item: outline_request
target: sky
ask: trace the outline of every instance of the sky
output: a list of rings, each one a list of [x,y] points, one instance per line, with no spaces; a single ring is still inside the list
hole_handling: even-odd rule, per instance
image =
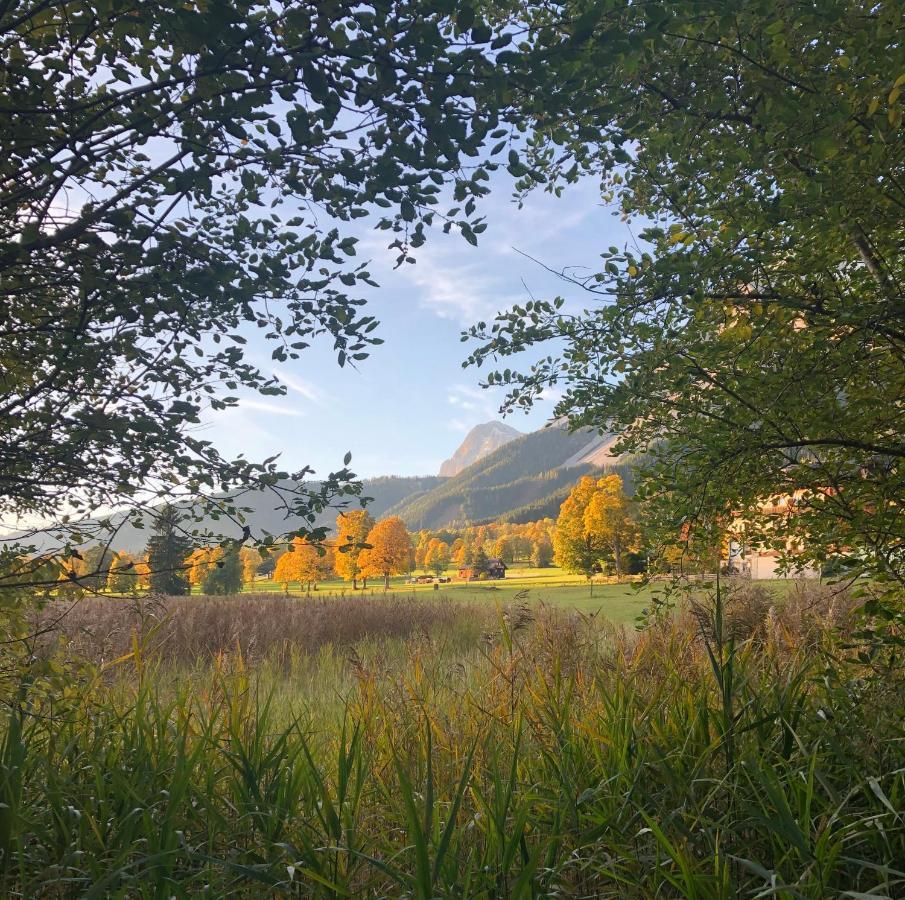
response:
[[[578,184],[559,198],[540,192],[531,195],[521,210],[512,202],[511,186],[500,173],[482,207],[488,226],[475,248],[458,235],[432,231],[426,245],[415,251],[417,263],[393,270],[396,252],[388,250],[389,232],[368,231],[361,236],[356,260],[371,259],[369,270],[381,287],[370,290],[367,312],[382,322],[376,334],[385,340],[355,369],[340,369],[328,341],[314,345],[293,362],[270,363],[272,346],[256,335],[249,334],[248,356],[279,377],[288,390],[284,397],[244,395],[238,408],[208,414],[200,431],[225,454],[259,460],[280,453],[280,466],[291,471],[310,464],[319,476],[340,468],[345,452],[352,452],[351,468],[359,477],[436,474],[443,460],[451,455],[471,426],[499,418],[500,394],[480,389],[481,370],[461,368],[470,346],[460,341],[461,330],[518,302],[560,295],[583,306],[594,300],[545,270],[538,262],[557,270],[576,265],[598,271],[599,254],[612,244],[621,247],[632,241],[631,228],[602,203],[593,183]],[[524,433],[542,427],[550,417],[555,397],[549,397],[527,416],[519,412],[504,420]]]

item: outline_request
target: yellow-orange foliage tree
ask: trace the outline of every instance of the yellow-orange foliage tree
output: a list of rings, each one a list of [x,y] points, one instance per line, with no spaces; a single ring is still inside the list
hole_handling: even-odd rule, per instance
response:
[[[394,516],[378,522],[367,535],[366,542],[370,547],[361,551],[359,558],[362,576],[365,580],[369,577],[383,577],[385,589],[389,588],[389,579],[391,575],[404,573],[408,568],[411,557],[411,538],[401,518]]]
[[[449,566],[451,559],[449,546],[443,541],[435,538],[430,540],[425,554],[423,563],[424,567],[434,572],[438,575],[442,574]]]
[[[375,521],[365,509],[347,511],[339,514],[336,521],[337,538],[334,547],[334,569],[337,575],[352,583],[354,591],[358,588],[357,581],[361,573],[360,557],[368,534],[375,525]]]
[[[624,492],[622,479],[614,474],[598,480],[593,494],[584,514],[586,530],[597,535],[600,542],[604,544],[613,558],[617,575],[621,575],[623,568],[622,561],[624,552],[636,551],[639,539],[639,528],[630,513],[630,503]]]
[[[287,551],[278,558],[274,573],[274,580],[283,583],[287,594],[289,590],[289,584],[296,581],[309,587],[313,584],[315,591],[322,567],[321,562],[322,556],[317,547],[299,538],[294,538]]]
[[[214,548],[204,547],[200,547],[193,550],[191,554],[186,558],[187,574],[189,584],[193,586],[198,586],[202,583],[216,563],[216,554]]]
[[[137,558],[128,552],[118,552],[115,556],[110,568],[107,580],[106,588],[108,592],[116,594],[133,593],[138,587],[138,574],[136,570]]]
[[[244,546],[240,551],[240,557],[242,565],[242,576],[243,584],[248,585],[253,584],[257,575],[264,558],[258,550]]]
[[[580,479],[561,506],[554,538],[555,557],[557,564],[567,571],[584,574],[590,583],[593,574],[600,569],[603,559],[614,556],[617,573],[621,572],[622,553],[630,548],[637,539],[637,529],[629,515],[628,501],[623,491],[622,480],[616,474],[598,479],[588,475]]]

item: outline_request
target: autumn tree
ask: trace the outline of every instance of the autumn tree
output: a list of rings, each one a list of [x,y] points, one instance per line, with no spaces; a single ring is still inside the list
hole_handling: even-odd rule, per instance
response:
[[[597,490],[597,479],[591,476],[584,476],[577,483],[561,506],[557,520],[554,544],[555,559],[558,566],[567,571],[584,575],[593,588],[592,575],[599,570],[601,561],[610,547],[601,533],[590,529],[586,513]]]
[[[338,515],[336,521],[336,529],[337,535],[334,548],[334,571],[345,580],[352,582],[353,590],[358,590],[358,578],[361,573],[360,556],[364,548],[368,534],[375,525],[375,521],[365,509],[343,511]]]
[[[514,558],[513,547],[513,543],[511,538],[507,536],[501,536],[494,541],[492,547],[492,555],[497,558],[508,564],[512,563]]]
[[[119,552],[115,555],[109,571],[106,587],[109,592],[117,594],[125,594],[134,593],[139,585],[139,574],[136,567],[138,560],[134,555],[126,552]]]
[[[115,554],[109,547],[102,545],[93,545],[81,551],[81,557],[75,564],[75,569],[79,585],[86,590],[93,592],[102,591],[106,587],[111,567],[115,559]]]
[[[547,568],[552,564],[554,556],[554,550],[553,545],[545,538],[536,543],[533,547],[531,555],[531,563],[534,568]]]
[[[523,562],[529,559],[532,553],[534,544],[526,534],[517,533],[508,538],[512,562]]]
[[[584,523],[586,532],[595,535],[595,542],[604,545],[614,561],[616,574],[621,576],[623,572],[623,558],[625,553],[636,550],[639,537],[639,529],[630,512],[628,499],[624,492],[622,479],[614,474],[599,479],[589,502],[584,512]]]
[[[135,570],[138,581],[138,588],[141,590],[150,590],[150,569],[147,558],[147,554],[143,554],[135,563]]]
[[[408,568],[411,549],[410,537],[401,518],[393,516],[378,522],[367,535],[366,542],[370,548],[363,550],[359,558],[363,577],[383,577],[385,590],[389,588],[389,580],[391,575],[404,573]]]
[[[472,547],[460,538],[454,544],[451,553],[452,560],[455,566],[459,568],[467,567],[470,563],[473,555]]]
[[[181,516],[173,505],[165,505],[156,516],[152,533],[147,545],[147,559],[149,588],[155,592],[170,595],[183,595],[189,593],[189,585],[186,560],[192,548],[192,542],[181,526]]]
[[[242,565],[242,581],[244,585],[253,585],[257,576],[262,563],[265,557],[256,548],[244,547],[240,551],[240,557]]]
[[[538,298],[476,326],[471,333],[481,343],[471,362],[501,360],[501,370],[487,374],[486,383],[508,387],[505,408],[526,408],[551,385],[563,392],[554,414],[620,436],[616,450],[640,455],[635,495],[644,498],[647,524],[668,541],[689,521],[714,544],[727,516],[741,515],[777,553],[802,541],[802,561],[842,552],[850,564],[905,588],[905,352],[903,213],[905,206],[905,57],[901,2],[731,3],[720,0],[654,0],[645,3],[580,1],[525,6],[534,59],[511,84],[533,133],[523,152],[513,151],[512,167],[523,187],[559,192],[567,182],[597,182],[615,214],[640,222],[639,238],[602,249],[598,270],[561,272],[566,290],[588,297],[584,311],[564,297]],[[800,498],[795,515],[778,524],[761,511],[767,499],[779,496]],[[508,358],[525,352],[538,363],[520,367]]]
[[[428,530],[422,530],[418,532],[417,541],[413,541],[414,547],[414,564],[415,568],[426,568],[426,559],[431,542],[434,540],[434,535]]]
[[[322,573],[322,556],[318,547],[301,538],[295,538],[286,550],[277,560],[274,575],[275,580],[283,583],[287,594],[290,582],[299,582],[300,587],[305,584],[310,591],[312,584],[316,590],[317,583]]]
[[[214,563],[214,548],[206,547],[195,547],[185,560],[186,576],[190,586],[195,587],[200,587]]]
[[[429,544],[424,559],[423,566],[439,575],[443,573],[449,566],[451,559],[449,546],[444,542],[434,537]]]
[[[276,363],[294,359],[317,339],[334,348],[339,365],[362,360],[380,340],[363,304],[373,278],[356,253],[361,218],[370,216],[402,260],[423,245],[433,224],[475,243],[484,226],[477,207],[496,162],[483,150],[500,142],[505,20],[491,22],[466,0],[437,4],[400,0],[373,6],[356,2],[302,3],[117,0],[113,3],[0,3],[0,137],[0,277],[3,327],[0,331],[0,516],[47,518],[116,506],[134,509],[150,491],[175,498],[180,492],[233,512],[242,504],[233,489],[259,486],[283,494],[300,530],[317,531],[315,516],[348,487],[354,474],[344,467],[316,482],[280,471],[274,461],[227,460],[196,431],[203,409],[234,406],[242,389],[280,395],[285,387],[245,349],[248,332],[270,341]],[[185,590],[169,553],[153,583],[168,592]]]

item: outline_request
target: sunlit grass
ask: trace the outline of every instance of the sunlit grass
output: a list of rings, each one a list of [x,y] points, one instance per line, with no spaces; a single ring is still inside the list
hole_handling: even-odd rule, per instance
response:
[[[663,582],[641,584],[628,579],[620,583],[610,583],[598,578],[591,586],[583,576],[568,573],[558,568],[513,568],[507,571],[505,579],[468,582],[457,578],[452,570],[448,574],[454,578],[449,584],[408,584],[408,576],[398,576],[391,579],[389,592],[398,596],[407,596],[415,600],[439,597],[462,603],[479,602],[492,605],[513,602],[517,597],[533,605],[545,605],[599,615],[616,624],[632,623],[650,603],[652,598],[666,590]],[[366,589],[353,590],[350,583],[335,579],[318,583],[316,592],[296,583],[289,583],[289,595],[294,597],[382,596],[386,593],[382,583],[371,582]],[[285,594],[285,584],[259,578],[254,584],[246,586],[245,592]],[[762,582],[783,596],[795,584],[791,579]]]

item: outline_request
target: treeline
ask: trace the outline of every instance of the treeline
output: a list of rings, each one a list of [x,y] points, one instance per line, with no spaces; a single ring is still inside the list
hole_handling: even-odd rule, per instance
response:
[[[100,545],[69,551],[65,556],[37,558],[29,561],[30,579],[44,582],[47,594],[72,598],[89,593],[129,594],[149,590],[177,597],[195,591],[215,595],[234,594],[263,577],[284,584],[287,591],[293,582],[315,590],[319,582],[339,577],[351,583],[353,589],[367,586],[369,580],[378,579],[387,587],[392,576],[419,571],[441,574],[450,568],[468,568],[474,577],[480,577],[490,559],[499,559],[508,565],[547,567],[552,565],[555,525],[552,517],[524,524],[495,523],[410,533],[401,518],[391,515],[376,521],[367,510],[354,510],[338,514],[333,535],[320,543],[301,538],[268,547],[251,548],[232,541],[218,546],[195,547],[192,536],[181,528],[180,513],[169,506],[160,512],[143,554],[123,552]]]
[[[321,542],[298,537],[281,544],[252,548],[235,541],[208,547],[195,546],[192,536],[181,528],[179,511],[164,507],[156,522],[143,555],[139,556],[98,546],[72,552],[65,560],[46,559],[38,561],[55,593],[102,592],[121,594],[144,590],[179,596],[197,590],[205,594],[221,595],[237,593],[263,576],[284,585],[287,591],[294,582],[315,590],[319,582],[338,577],[351,583],[353,590],[377,578],[387,587],[392,576],[419,571],[441,575],[449,569],[468,570],[468,578],[484,576],[492,559],[510,566],[545,568],[554,565],[590,577],[598,572],[633,573],[643,569],[640,530],[622,478],[612,472],[579,478],[557,510],[557,520],[550,516],[523,523],[504,521],[410,532],[401,517],[392,515],[376,520],[366,509],[352,510],[337,514],[333,535]]]

